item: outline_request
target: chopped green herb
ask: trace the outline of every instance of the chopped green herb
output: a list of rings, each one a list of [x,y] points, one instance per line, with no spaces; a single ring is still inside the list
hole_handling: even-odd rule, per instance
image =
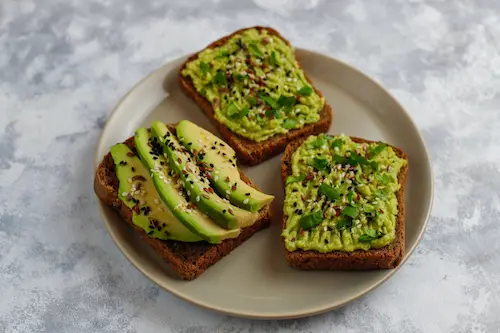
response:
[[[252,97],[248,97],[247,100],[251,106],[253,106],[257,105],[257,99],[255,97],[251,96]]]
[[[348,228],[350,228],[352,225],[352,220],[350,219],[342,219],[338,221],[336,225],[337,229]]]
[[[315,169],[319,171],[322,170],[324,170],[328,168],[328,162],[325,158],[321,158],[315,157],[313,160],[313,164],[312,164]]]
[[[276,66],[277,62],[276,55],[275,51],[272,51],[269,59],[269,64],[272,66]]]
[[[240,119],[248,115],[249,111],[249,110],[248,106],[246,106],[236,114],[235,114],[231,117],[234,119]]]
[[[234,115],[240,112],[239,111],[239,110],[236,104],[235,103],[231,103],[228,108],[227,111],[228,116],[232,117]]]
[[[295,97],[293,96],[289,96],[289,97],[282,95],[281,95],[278,100],[278,104],[281,106],[291,106],[295,105],[296,101]]]
[[[343,144],[344,143],[343,140],[339,139],[335,139],[332,143],[331,147],[333,148],[338,147],[340,148]]]
[[[354,193],[353,191],[349,191],[346,197],[347,198],[347,202],[350,204],[352,204]]]
[[[306,176],[305,174],[302,174],[298,176],[289,176],[286,178],[285,185],[287,185],[291,183],[298,182],[303,182],[301,181],[305,180]]]
[[[387,146],[388,145],[382,142],[378,142],[378,145],[374,147],[370,147],[368,151],[368,155],[370,159],[372,158],[383,151]]]
[[[200,61],[200,69],[202,73],[203,76],[207,76],[205,75],[210,72],[210,66],[209,64],[202,61],[201,63]]]
[[[262,93],[259,93],[258,96],[261,99],[269,105],[274,109],[278,109],[280,106],[277,101],[273,99],[273,98]]]
[[[299,223],[302,228],[307,230],[312,228],[320,224],[323,220],[323,215],[322,211],[318,210],[314,212],[306,215],[305,215],[300,219]]]
[[[268,117],[274,117],[278,119],[282,118],[281,117],[281,114],[277,111],[279,110],[272,109],[268,109],[267,111],[266,109],[265,115]]]
[[[297,122],[293,119],[288,118],[288,119],[285,120],[283,124],[283,128],[288,129],[292,129],[296,128]]]
[[[314,148],[320,148],[326,145],[327,141],[324,135],[320,134],[315,140],[311,142],[311,147]]]
[[[207,92],[205,88],[204,87],[201,91],[201,94],[204,96],[206,96]]]
[[[378,238],[376,230],[372,229],[367,229],[364,234],[359,237],[359,241],[361,242],[365,242],[367,243],[372,241]]]
[[[248,77],[246,76],[248,75],[244,75],[237,73],[233,73],[232,76],[234,79],[242,81],[243,80]]]
[[[235,103],[231,103],[228,108],[227,112],[228,116],[234,119],[238,119],[242,118],[248,114],[249,112],[249,108],[247,107],[245,107],[241,110],[239,109]]]
[[[319,188],[319,192],[324,195],[331,201],[333,201],[341,198],[339,191],[323,182],[320,186]]]
[[[227,80],[225,75],[224,74],[220,69],[216,74],[213,80],[216,85],[223,85],[227,84]]]
[[[346,159],[343,157],[339,155],[335,154],[333,157],[333,162],[336,164],[346,164]]]
[[[223,57],[227,57],[231,54],[230,53],[226,51],[222,51],[214,58],[216,59],[225,58]]]
[[[310,94],[314,91],[313,90],[310,86],[306,86],[302,87],[299,91],[298,89],[298,94],[302,95],[303,96],[307,96],[312,95]]]
[[[342,215],[352,217],[350,218],[355,218],[357,217],[359,212],[357,208],[352,206],[346,206],[342,212]]]

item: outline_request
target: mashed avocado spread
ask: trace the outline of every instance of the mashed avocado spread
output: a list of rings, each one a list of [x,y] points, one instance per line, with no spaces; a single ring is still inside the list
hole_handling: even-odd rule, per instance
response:
[[[324,105],[324,98],[319,96],[306,79],[294,56],[293,48],[277,37],[272,35],[266,30],[249,29],[230,38],[224,45],[214,48],[208,48],[198,54],[196,59],[186,64],[181,75],[191,78],[196,90],[210,102],[215,112],[215,118],[237,134],[257,142],[266,140],[274,135],[286,133],[292,129],[301,128],[305,124],[316,123],[320,118],[320,113]]]
[[[286,198],[284,204],[284,213],[287,217],[286,225],[282,233],[286,247],[290,251],[299,250],[315,250],[320,252],[366,250],[373,248],[380,248],[392,243],[395,238],[395,230],[398,205],[396,194],[400,187],[398,180],[399,171],[407,162],[396,155],[392,148],[382,143],[357,143],[347,136],[330,136],[322,134],[318,136],[310,136],[294,153],[292,159],[292,174],[286,180]]]

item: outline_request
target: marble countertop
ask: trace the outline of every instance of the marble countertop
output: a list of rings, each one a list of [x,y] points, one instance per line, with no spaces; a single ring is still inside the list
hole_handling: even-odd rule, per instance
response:
[[[323,1],[319,0],[187,1],[91,0],[87,1],[5,0],[0,6],[0,332],[317,332],[494,332],[500,328],[500,197],[500,2],[491,0],[414,1]],[[132,266],[113,243],[100,218],[92,188],[93,155],[100,132],[113,106],[137,81],[169,59],[199,49],[209,41],[238,28],[257,24],[273,25],[298,46],[322,52],[348,62],[383,83],[409,111],[422,132],[431,155],[435,180],[435,203],[427,232],[414,254],[389,283],[341,309],[307,319],[264,322],[227,317],[193,306],[160,289]]]

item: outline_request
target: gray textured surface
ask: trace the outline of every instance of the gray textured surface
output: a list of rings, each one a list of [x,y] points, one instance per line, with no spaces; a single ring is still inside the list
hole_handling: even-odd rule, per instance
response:
[[[500,228],[499,217],[500,157],[500,2],[492,0],[416,1],[342,1],[256,0],[252,2],[214,1],[155,1],[123,0],[55,1],[43,0],[3,1],[0,9],[0,332],[150,332],[158,330],[176,332],[271,332],[284,331],[325,332],[447,332],[494,332],[500,328]],[[434,209],[427,233],[415,253],[389,283],[338,311],[303,320],[263,322],[229,318],[192,306],[164,292],[133,268],[114,245],[98,215],[91,182],[94,149],[105,119],[118,99],[142,77],[172,57],[199,49],[211,40],[238,27],[271,23],[296,45],[327,53],[350,63],[382,82],[408,108],[427,142],[434,165],[436,192]]]

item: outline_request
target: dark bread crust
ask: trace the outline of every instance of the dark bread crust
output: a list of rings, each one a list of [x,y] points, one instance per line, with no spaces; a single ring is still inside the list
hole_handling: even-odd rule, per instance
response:
[[[114,162],[110,153],[108,153],[98,167],[95,174],[94,187],[95,192],[100,199],[107,205],[117,210],[123,219],[139,233],[141,239],[149,245],[153,250],[159,254],[166,263],[170,265],[180,278],[186,280],[190,280],[194,279],[204,272],[207,268],[214,264],[248,239],[254,234],[270,225],[271,215],[270,204],[259,211],[259,218],[257,222],[251,226],[242,229],[240,234],[237,238],[225,240],[219,244],[211,244],[207,242],[200,242],[190,243],[175,241],[165,241],[149,237],[142,229],[134,225],[132,221],[132,210],[125,205],[118,197],[118,186],[119,182],[117,178]],[[133,136],[124,142],[130,149],[136,152]],[[258,189],[241,171],[240,172],[242,180],[253,187]]]
[[[325,132],[329,129],[333,115],[333,110],[326,102],[320,115],[320,119],[315,123],[305,125],[303,128],[292,130],[284,134],[275,135],[264,141],[260,142],[253,141],[238,134],[233,132],[223,124],[216,120],[215,116],[215,112],[210,102],[204,96],[197,92],[192,82],[191,78],[182,76],[182,71],[188,62],[195,60],[198,56],[199,52],[189,57],[181,66],[178,75],[180,84],[186,94],[193,99],[201,108],[212,122],[217,128],[221,135],[223,140],[229,144],[236,152],[238,160],[243,164],[250,165],[256,165],[282,152],[288,143],[294,140]],[[249,29],[266,30],[271,34],[281,39],[286,43],[291,46],[290,42],[273,29],[268,27],[255,26],[238,30],[210,44],[205,48],[215,48],[223,45],[233,36]],[[309,77],[305,74],[307,80],[318,95],[323,96],[319,90],[314,86]]]
[[[388,246],[378,249],[362,250],[358,250],[351,252],[335,251],[327,253],[322,253],[312,250],[306,251],[302,250],[298,250],[291,252],[285,249],[285,259],[291,267],[307,270],[356,270],[379,269],[388,269],[398,267],[404,256],[404,215],[405,211],[404,198],[404,194],[408,169],[408,162],[400,171],[398,175],[398,181],[401,185],[400,190],[396,193],[398,204],[398,214],[396,218],[396,233],[394,242]],[[284,154],[281,159],[281,173],[283,184],[285,184],[286,179],[291,173],[291,159],[293,154],[296,150],[306,139],[304,139],[292,142],[287,146]],[[399,148],[391,146],[398,157],[408,160],[406,154]],[[361,143],[372,143],[372,141],[354,137],[350,137],[354,142]],[[287,216],[283,215],[282,227],[285,228],[286,224]]]

